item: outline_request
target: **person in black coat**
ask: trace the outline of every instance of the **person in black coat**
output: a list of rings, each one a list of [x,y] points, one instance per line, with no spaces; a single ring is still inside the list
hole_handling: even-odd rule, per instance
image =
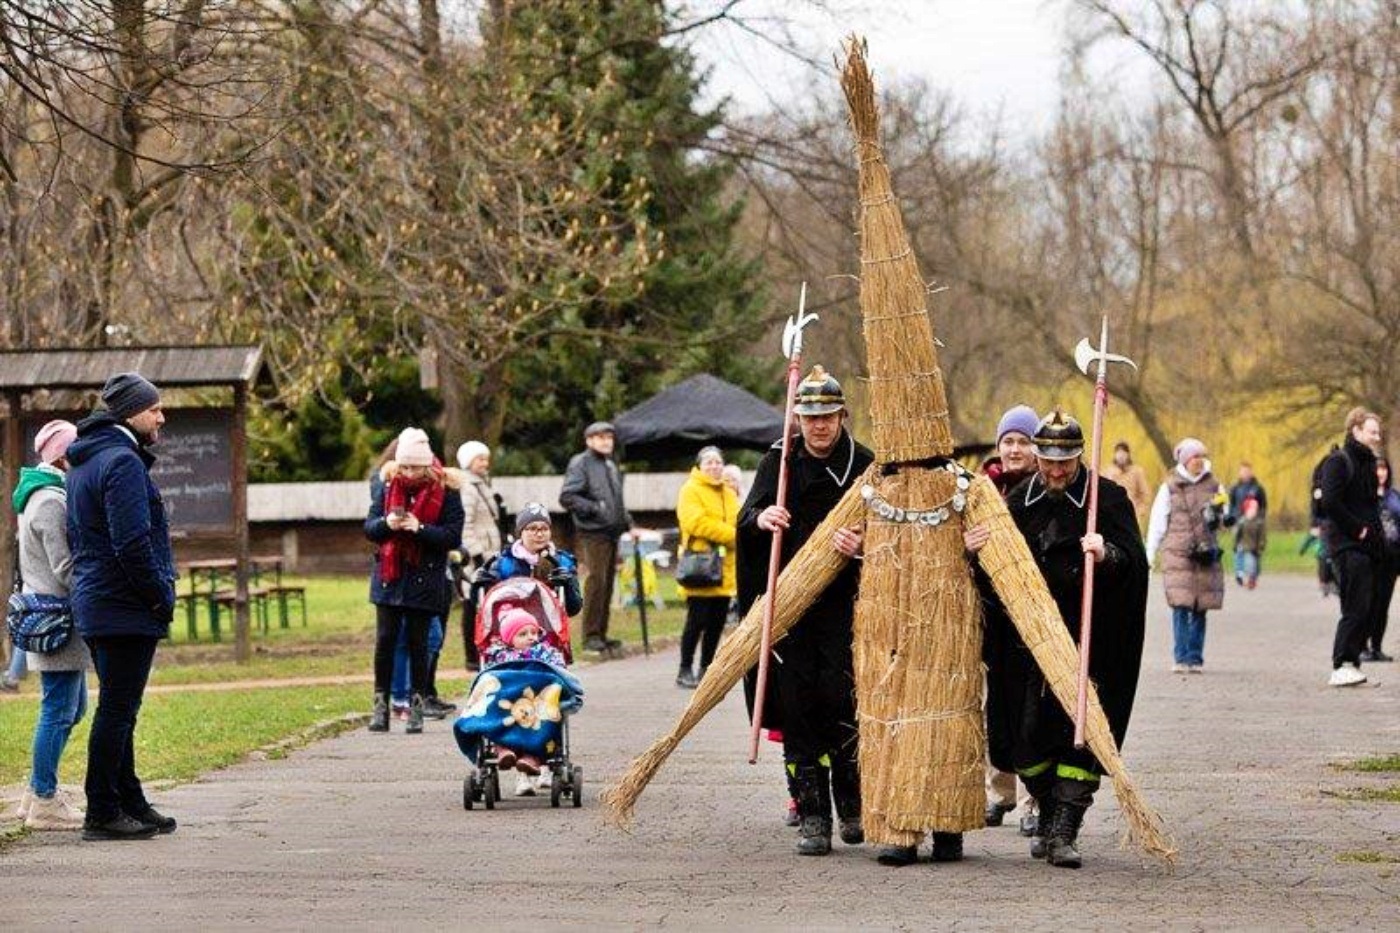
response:
[[[1088,472],[1081,462],[1083,432],[1075,420],[1056,410],[1041,422],[1034,439],[1038,471],[1011,491],[1007,501],[1012,518],[1025,538],[1072,638],[1079,642],[1084,554],[1093,553],[1096,563],[1090,672],[1116,743],[1121,747],[1132,710],[1140,668],[1145,628],[1148,567],[1133,506],[1123,488],[1100,478],[1097,534],[1087,536]],[[1040,817],[1032,854],[1064,867],[1078,867],[1077,833],[1104,771],[1090,751],[1073,747],[1073,724],[1049,690],[1037,663],[1012,626],[996,618],[987,623],[1000,626],[1003,650],[991,659],[988,671],[989,754],[996,768],[1017,772],[1039,805]]]
[[[1320,470],[1318,511],[1322,536],[1334,567],[1339,588],[1341,615],[1333,642],[1331,687],[1355,686],[1368,680],[1360,670],[1360,657],[1370,628],[1373,609],[1380,595],[1384,559],[1384,535],[1378,507],[1376,457],[1382,438],[1380,417],[1358,408],[1349,412],[1346,423],[1347,435],[1340,450],[1324,461]]]
[[[818,855],[831,851],[833,797],[844,843],[862,843],[852,647],[854,604],[859,582],[859,563],[853,561],[837,576],[779,644],[774,654],[782,658],[781,671],[769,686],[781,710],[784,755],[795,786],[800,822],[799,853]],[[765,453],[738,519],[738,551],[741,607],[749,606],[765,589],[773,531],[784,528],[780,561],[785,567],[873,459],[873,453],[855,441],[844,427],[845,403],[840,384],[817,366],[799,385],[794,407],[802,434],[790,444],[786,509],[775,504],[782,444]],[[852,558],[859,553],[861,535],[858,530],[840,529],[832,545]]]
[[[459,490],[460,476],[445,470],[433,454],[425,431],[407,427],[399,436],[394,458],[381,469],[382,486],[375,486],[364,528],[366,537],[377,545],[371,582],[370,599],[378,611],[374,663],[375,688],[370,731],[389,731],[389,698],[395,650],[401,628],[404,632],[409,654],[411,704],[406,733],[421,733],[429,674],[428,632],[433,617],[443,618],[451,599],[451,585],[447,572],[447,554],[459,545],[464,516]]]

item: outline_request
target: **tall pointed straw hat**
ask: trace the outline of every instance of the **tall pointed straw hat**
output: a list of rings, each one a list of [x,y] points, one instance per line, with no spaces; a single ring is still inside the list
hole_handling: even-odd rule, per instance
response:
[[[892,189],[890,175],[879,139],[879,118],[871,75],[866,62],[864,41],[853,37],[845,42],[847,61],[840,80],[847,99],[859,166],[861,266],[859,303],[863,318],[870,386],[870,412],[876,461],[883,463],[915,461],[952,454],[954,446],[945,391],[927,299],[928,291],[914,255]]]

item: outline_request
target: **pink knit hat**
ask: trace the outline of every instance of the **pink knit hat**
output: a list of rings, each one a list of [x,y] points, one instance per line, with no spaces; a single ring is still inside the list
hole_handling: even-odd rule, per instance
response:
[[[516,636],[526,627],[541,628],[538,620],[527,610],[519,608],[513,608],[504,613],[499,626],[502,640],[507,645],[512,645]]]
[[[435,461],[428,436],[424,430],[414,427],[404,428],[398,438],[395,459],[400,465],[411,466],[432,466]]]
[[[42,463],[51,464],[65,455],[68,448],[76,438],[77,432],[75,425],[65,420],[53,420],[42,426],[35,438],[34,449]]]
[[[1174,457],[1177,464],[1183,466],[1194,456],[1203,456],[1207,454],[1206,445],[1200,440],[1193,437],[1186,437],[1175,447]]]

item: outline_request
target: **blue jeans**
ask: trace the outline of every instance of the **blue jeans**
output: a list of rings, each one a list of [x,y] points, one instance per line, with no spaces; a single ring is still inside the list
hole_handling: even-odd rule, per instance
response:
[[[1257,580],[1260,573],[1260,558],[1258,553],[1245,550],[1235,550],[1235,572],[1236,578],[1246,582]]]
[[[58,786],[58,764],[73,729],[83,717],[87,706],[86,680],[84,670],[71,671],[41,671],[40,676],[42,694],[33,743],[31,788],[36,797],[53,798]]]
[[[393,701],[406,704],[410,701],[410,662],[406,627],[400,628],[395,650],[393,673],[390,693]],[[436,616],[431,619],[429,624],[427,646],[429,661],[441,651],[444,641],[444,631],[442,620]]]
[[[87,822],[94,825],[110,822],[122,812],[131,815],[143,812],[149,805],[134,767],[134,734],[146,684],[157,646],[157,638],[144,636],[103,636],[86,639],[92,653],[99,684],[98,701],[89,736],[87,775],[85,785],[87,800]]]
[[[1203,652],[1206,630],[1206,611],[1180,607],[1173,607],[1172,614],[1174,641],[1174,659],[1176,663],[1195,666],[1203,665]]]
[[[11,642],[11,660],[4,677],[11,682],[18,682],[25,674],[27,670],[26,661],[26,652],[16,647]]]

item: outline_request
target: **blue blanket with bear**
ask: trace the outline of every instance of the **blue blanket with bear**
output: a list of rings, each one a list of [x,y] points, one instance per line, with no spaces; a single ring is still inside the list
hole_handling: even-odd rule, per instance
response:
[[[539,660],[506,661],[482,670],[475,679],[464,707],[454,726],[454,735],[461,750],[474,764],[478,761],[483,739],[514,750],[518,754],[533,755],[543,760],[556,755],[561,739],[563,714],[574,712],[582,706],[584,693],[581,683],[565,669]]]

